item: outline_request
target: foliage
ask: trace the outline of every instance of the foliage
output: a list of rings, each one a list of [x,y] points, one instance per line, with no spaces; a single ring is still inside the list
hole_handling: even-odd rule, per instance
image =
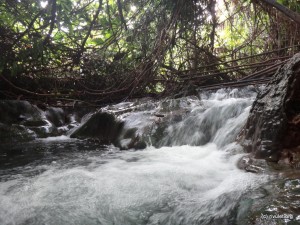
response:
[[[127,95],[142,92],[155,92],[159,90],[171,90],[175,83],[180,84],[182,75],[185,71],[210,73],[211,68],[202,68],[206,65],[235,59],[293,45],[299,44],[299,28],[294,24],[280,16],[273,10],[255,1],[203,0],[164,0],[160,1],[140,0],[121,1],[121,0],[5,0],[0,3],[0,74],[7,76],[24,74],[33,78],[43,77],[70,78],[79,80],[87,78],[83,85],[87,91],[95,94],[114,93],[120,91],[127,90]],[[299,4],[296,0],[290,1],[278,0],[278,2],[290,8],[296,12],[300,12]],[[212,67],[216,71],[225,68],[228,64]],[[293,40],[287,35],[293,30]],[[284,21],[284,26],[280,26],[277,21]]]

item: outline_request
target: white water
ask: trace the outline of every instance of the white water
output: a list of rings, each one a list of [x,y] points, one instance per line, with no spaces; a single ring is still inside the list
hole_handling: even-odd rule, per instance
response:
[[[210,96],[197,104],[192,106],[191,113],[182,121],[169,126],[164,141],[171,143],[174,147],[162,147],[158,149],[150,147],[142,151],[132,151],[120,152],[113,149],[106,153],[80,155],[76,162],[84,161],[87,163],[72,163],[73,157],[67,162],[63,160],[38,166],[33,168],[29,167],[21,168],[19,174],[14,174],[8,179],[2,180],[0,184],[0,224],[107,224],[111,225],[156,224],[168,224],[172,225],[181,224],[230,224],[229,219],[241,196],[247,192],[256,188],[267,179],[266,176],[247,173],[238,169],[236,163],[240,156],[241,148],[232,142],[247,117],[254,95],[238,98],[227,93],[221,91],[215,95]],[[202,142],[202,133],[209,132],[209,143],[202,146],[191,146]],[[30,169],[43,171],[36,176],[25,176],[23,172]],[[130,120],[134,124],[140,122],[140,116],[135,122],[131,115]]]

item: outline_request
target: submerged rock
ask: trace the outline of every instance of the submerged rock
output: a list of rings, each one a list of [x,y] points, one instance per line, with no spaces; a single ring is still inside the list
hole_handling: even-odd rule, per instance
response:
[[[258,94],[257,98],[254,103],[250,112],[250,115],[241,136],[241,142],[248,152],[250,152],[257,158],[261,158],[276,162],[280,160],[286,156],[293,160],[292,155],[300,152],[300,68],[300,53],[297,54],[283,66],[278,70],[270,82],[262,92]]]

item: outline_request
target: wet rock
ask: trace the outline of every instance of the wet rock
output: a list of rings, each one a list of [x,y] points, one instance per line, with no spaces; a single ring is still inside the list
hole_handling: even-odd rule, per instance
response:
[[[238,161],[237,166],[240,169],[244,170],[248,172],[255,173],[261,173],[265,171],[266,171],[267,165],[265,161],[264,160],[254,159],[251,156],[247,155],[248,156],[244,156]]]
[[[147,147],[146,143],[137,133],[137,128],[124,128],[124,122],[118,119],[112,113],[104,111],[106,112],[97,112],[89,116],[83,124],[69,136],[72,138],[86,139],[91,139],[98,140],[102,144],[112,144],[121,149],[121,150],[134,149],[143,149]]]
[[[126,128],[126,126],[124,126],[123,131],[115,144],[118,147],[122,150],[134,149],[138,150],[145,149],[147,146],[147,144],[143,136],[140,136],[138,133],[138,129],[136,128]]]
[[[185,97],[187,98],[175,99],[165,99],[161,101],[154,101],[151,99],[141,99],[136,102],[127,102],[112,106],[106,107],[106,109],[112,112],[125,122],[124,131],[120,138],[120,149],[128,149],[132,146],[136,149],[142,149],[149,145],[157,147],[164,145],[165,144],[160,142],[167,132],[166,130],[168,126],[182,121],[191,110],[193,105],[198,105],[199,99],[196,97]]]
[[[26,127],[14,124],[12,125],[8,125],[1,123],[0,124],[0,138],[1,142],[0,144],[9,143],[13,143],[30,141],[35,139],[35,133],[26,128]]]
[[[283,66],[278,70],[270,82],[262,92],[258,94],[257,98],[254,103],[250,112],[250,115],[241,136],[241,143],[247,151],[252,153],[256,158],[260,158],[275,162],[279,161],[283,155],[282,153],[283,149],[287,149],[294,148],[300,145],[300,125],[299,121],[300,115],[300,53],[297,54]]]
[[[10,125],[11,124],[21,124],[27,126],[41,126],[46,124],[46,123],[42,114],[42,111],[35,106],[26,101],[11,100],[8,100],[4,101],[0,101],[0,121],[1,123]]]
[[[81,123],[83,117],[88,114],[92,112],[97,112],[97,107],[84,104],[83,102],[78,102],[76,101],[68,105],[65,105],[63,109],[65,118],[61,119],[67,124],[73,123]],[[57,109],[59,109],[55,107],[55,111]],[[58,113],[61,114],[61,112]]]
[[[60,131],[54,126],[50,123],[48,123],[48,124],[44,126],[32,127],[27,127],[31,130],[35,132],[38,138],[45,138],[53,136],[58,136],[63,134],[62,132],[58,132]]]
[[[61,108],[54,107],[50,107],[50,108],[46,110],[45,115],[46,113],[46,118],[53,124],[57,127],[60,127],[64,125],[66,121],[65,120],[65,114],[63,109]]]
[[[115,115],[105,112],[97,112],[90,116],[90,117],[85,123],[72,133],[70,137],[73,138],[77,138],[81,139],[86,138],[90,138],[99,140],[102,144],[114,144],[117,142],[120,135],[123,129],[124,123],[120,121],[117,120],[114,116]]]
[[[20,142],[27,141],[34,139],[34,137],[42,138],[51,136],[55,136],[60,135],[55,125],[49,122],[45,116],[45,114],[42,110],[26,101],[8,100],[6,101],[0,101],[0,122],[1,124],[0,135],[2,142],[7,141],[7,142],[20,141]]]
[[[119,142],[115,145],[118,147],[122,150],[134,149],[139,150],[145,149],[147,147],[147,143],[143,140],[139,137],[141,136],[136,136],[135,138],[129,139],[123,139],[119,140]]]
[[[300,217],[299,216],[299,209],[300,179],[282,179],[278,178],[276,181],[271,184],[267,184],[263,187],[255,191],[245,198],[248,198],[242,201],[249,200],[253,202],[248,209],[244,216],[243,221],[237,221],[236,225],[237,224],[241,224],[268,225],[272,224],[276,225],[293,224],[299,224]]]

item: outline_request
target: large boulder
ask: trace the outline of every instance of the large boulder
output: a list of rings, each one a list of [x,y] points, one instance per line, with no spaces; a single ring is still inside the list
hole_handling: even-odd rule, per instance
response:
[[[250,115],[241,136],[241,144],[245,147],[247,151],[252,153],[257,158],[268,159],[266,160],[277,162],[285,158],[290,161],[293,160],[294,155],[300,152],[300,52],[290,59],[285,65],[278,69],[278,70],[272,79],[263,91],[259,93],[254,103],[250,112]]]
[[[69,136],[72,138],[77,138],[81,139],[90,138],[99,140],[102,144],[112,144],[116,143],[123,129],[124,123],[120,121],[117,120],[114,116],[115,115],[105,112],[96,112],[85,122]]]
[[[131,149],[143,149],[147,147],[146,143],[142,140],[140,136],[136,133],[137,129],[133,128],[128,128],[130,129],[124,127],[124,122],[116,118],[114,114],[107,111],[103,112],[102,110],[91,115],[85,120],[80,127],[73,132],[70,136],[72,138],[87,139],[91,139],[98,140],[102,144],[112,144],[118,147],[122,150]]]
[[[44,118],[41,110],[37,107],[31,104],[27,101],[9,100],[3,100],[1,101],[0,102],[0,121],[1,123],[9,125],[14,124],[21,124],[27,126],[41,126],[46,125],[45,118]]]

